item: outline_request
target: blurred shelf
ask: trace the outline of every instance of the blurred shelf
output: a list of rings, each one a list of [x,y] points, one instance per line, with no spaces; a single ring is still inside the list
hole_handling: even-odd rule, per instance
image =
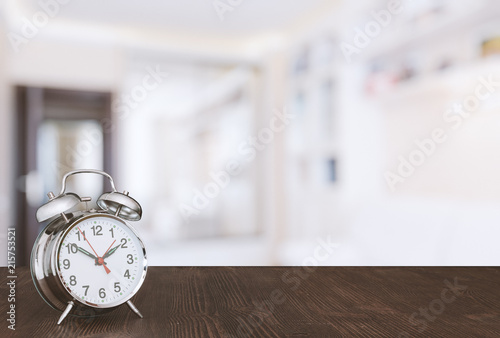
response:
[[[481,76],[487,77],[491,74],[497,74],[500,67],[500,58],[489,58],[476,60],[468,64],[458,66],[438,72],[420,76],[404,82],[401,82],[379,94],[372,94],[367,97],[373,102],[376,101],[383,104],[397,103],[397,102],[424,98],[430,94],[435,94],[441,91],[446,91],[452,94],[460,95],[473,94],[474,88]],[[494,96],[500,95],[499,89]],[[500,77],[497,78],[500,83]]]
[[[432,44],[443,40],[448,36],[456,35],[458,31],[463,31],[472,28],[489,21],[493,21],[497,19],[500,12],[500,8],[497,3],[490,0],[481,0],[473,3],[473,7],[459,6],[453,11],[441,16],[439,20],[436,17],[434,24],[429,24],[427,27],[420,29],[411,25],[411,23],[404,23],[403,27],[386,32],[380,36],[376,37],[377,42],[373,48],[367,48],[366,53],[363,53],[363,57],[367,59],[384,58],[388,57],[398,52],[406,51],[411,48],[419,47],[423,48]]]

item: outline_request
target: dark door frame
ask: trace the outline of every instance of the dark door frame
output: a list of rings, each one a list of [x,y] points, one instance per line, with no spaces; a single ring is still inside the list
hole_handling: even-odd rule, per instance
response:
[[[28,206],[23,178],[31,172],[37,170],[36,152],[37,144],[37,131],[42,122],[46,119],[62,119],[71,120],[94,119],[100,122],[103,127],[103,167],[106,172],[113,174],[112,141],[112,136],[109,132],[109,125],[112,120],[112,113],[111,106],[112,94],[108,92],[99,92],[20,86],[15,86],[16,135],[15,156],[15,210],[16,238],[16,266],[28,265],[32,247],[40,229],[35,217],[36,208]],[[49,116],[45,108],[47,104],[59,104],[82,109],[75,109],[70,116],[63,113],[53,113]],[[109,182],[104,181],[105,187],[109,188]]]

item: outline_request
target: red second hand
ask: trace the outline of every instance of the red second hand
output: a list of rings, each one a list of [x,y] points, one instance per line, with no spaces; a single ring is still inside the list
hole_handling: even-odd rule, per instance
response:
[[[107,252],[109,251],[111,247],[116,241],[115,239],[112,244],[111,244],[103,255],[103,257],[106,256]]]
[[[111,273],[110,272],[110,271],[107,267],[104,262],[104,258],[98,258],[99,263],[102,264],[105,269],[107,274]],[[110,249],[112,245],[117,241],[115,239],[103,255],[103,257],[105,256]]]
[[[96,256],[96,257],[100,257],[99,256],[94,249],[90,243],[87,239],[83,232],[81,231],[79,227],[77,227],[80,232],[84,238],[85,242],[86,240],[87,242],[88,243],[90,247],[93,251]]]
[[[101,264],[104,268],[107,274],[108,274],[111,272],[108,267],[104,264],[104,261],[102,257],[99,257],[99,256],[94,249],[86,237],[80,229],[78,226],[77,228],[80,232],[89,245],[96,256],[98,260],[98,263]]]
[[[101,263],[105,270],[108,275],[110,272],[111,272],[109,268],[104,264],[104,260],[101,258],[99,258],[99,261],[102,260],[102,263]]]

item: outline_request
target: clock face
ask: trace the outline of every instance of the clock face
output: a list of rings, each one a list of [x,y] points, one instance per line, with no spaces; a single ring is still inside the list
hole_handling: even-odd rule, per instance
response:
[[[57,259],[59,276],[64,286],[73,296],[81,302],[94,307],[112,307],[122,304],[132,297],[139,289],[144,279],[146,271],[146,258],[143,244],[132,229],[122,221],[114,216],[104,215],[93,215],[81,219],[69,229],[61,240]]]

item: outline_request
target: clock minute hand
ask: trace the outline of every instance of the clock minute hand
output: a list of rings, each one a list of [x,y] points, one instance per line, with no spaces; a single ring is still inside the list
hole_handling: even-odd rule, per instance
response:
[[[103,257],[103,259],[108,257],[114,253],[121,245],[121,244],[118,245],[109,250]]]

